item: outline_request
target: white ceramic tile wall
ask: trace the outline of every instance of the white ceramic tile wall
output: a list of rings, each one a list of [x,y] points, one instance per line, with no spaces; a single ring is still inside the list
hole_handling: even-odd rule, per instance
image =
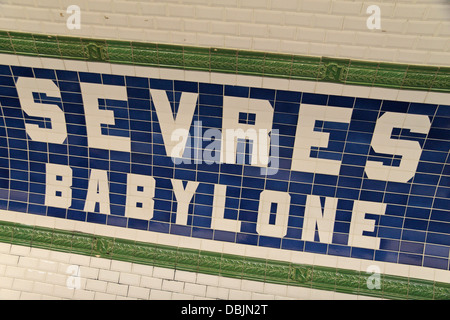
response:
[[[189,300],[198,299],[202,300],[217,299],[241,300],[308,299],[368,299],[368,297],[318,290],[229,278],[150,266],[67,253],[0,243],[0,300],[25,300],[76,299],[80,300],[163,299]]]
[[[393,1],[307,0],[163,0],[159,1],[63,0],[59,1],[15,0],[3,0],[0,4],[0,29],[5,30],[90,37],[218,47],[338,57],[417,64],[450,65],[450,4],[445,0],[397,0]],[[78,5],[81,10],[81,29],[69,30],[65,25],[70,14],[66,12],[68,5]],[[378,5],[381,11],[381,30],[368,30],[366,22],[370,15],[366,10],[371,5]]]

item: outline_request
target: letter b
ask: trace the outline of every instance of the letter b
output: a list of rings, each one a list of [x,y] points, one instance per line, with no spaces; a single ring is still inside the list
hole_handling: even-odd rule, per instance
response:
[[[45,205],[48,206],[62,208],[68,208],[71,206],[72,198],[72,192],[71,188],[72,180],[72,170],[69,166],[47,163],[46,166],[46,184]]]

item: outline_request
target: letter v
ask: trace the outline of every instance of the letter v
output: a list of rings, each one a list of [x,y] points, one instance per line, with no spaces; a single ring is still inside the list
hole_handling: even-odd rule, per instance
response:
[[[176,157],[181,157],[183,154],[189,134],[189,129],[191,125],[198,97],[198,94],[194,93],[183,92],[180,99],[178,111],[174,117],[166,92],[164,90],[150,89],[151,96],[155,107],[159,122],[167,156]],[[178,151],[176,156],[173,154],[174,148],[178,145]],[[180,150],[179,141],[180,137],[184,143]]]

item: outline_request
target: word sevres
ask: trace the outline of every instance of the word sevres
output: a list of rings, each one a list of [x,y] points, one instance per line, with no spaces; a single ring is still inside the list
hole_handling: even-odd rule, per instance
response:
[[[274,109],[268,100],[223,96],[222,137],[214,137],[221,142],[205,149],[217,151],[220,155],[217,159],[219,163],[236,164],[237,141],[241,139],[253,140],[251,165],[263,167],[269,166],[269,151],[271,144],[270,134],[272,129]],[[424,115],[390,112],[385,112],[377,121],[373,134],[371,146],[375,152],[401,156],[400,166],[386,166],[377,161],[366,161],[365,172],[370,179],[405,183],[414,176],[419,162],[422,150],[418,142],[391,138],[393,128],[409,129],[413,133],[427,134],[431,126],[428,116]],[[299,113],[292,158],[291,170],[295,171],[339,175],[340,161],[310,157],[311,148],[328,147],[329,133],[314,131],[315,121],[326,121],[338,123],[350,123],[353,111],[348,108],[301,104]],[[115,125],[114,111],[99,109],[98,99],[106,99],[127,101],[126,87],[98,84],[80,83],[84,105],[88,143],[88,147],[126,152],[131,152],[131,138],[102,134],[102,125]],[[51,128],[42,128],[35,124],[26,124],[26,131],[33,141],[61,144],[65,142],[67,135],[64,112],[55,104],[35,103],[32,92],[44,92],[47,96],[61,98],[58,87],[51,80],[20,77],[16,84],[18,94],[23,110],[30,116],[50,119]],[[162,90],[150,89],[152,101],[156,110],[167,156],[174,158],[183,157],[198,98],[196,93],[182,92],[177,113],[174,117],[166,92]],[[254,114],[253,124],[242,123],[239,118],[241,113]]]

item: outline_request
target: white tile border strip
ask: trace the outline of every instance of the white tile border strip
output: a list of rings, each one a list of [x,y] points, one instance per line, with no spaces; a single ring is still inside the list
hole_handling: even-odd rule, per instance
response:
[[[222,276],[143,265],[134,262],[116,261],[105,258],[89,257],[80,254],[67,252],[56,252],[49,249],[32,249],[19,245],[0,243],[0,300],[32,300],[67,299],[73,300],[138,299],[150,300],[185,299],[190,300],[194,299],[257,300],[293,299],[298,300],[383,300],[383,298],[317,289],[262,282],[253,280],[230,278]],[[74,289],[67,287],[67,281],[72,274],[67,272],[69,267],[79,267],[79,288]],[[4,271],[9,270],[7,279],[2,272],[2,266]],[[96,285],[102,284],[99,291]],[[27,284],[26,288],[20,284]],[[178,287],[177,290],[169,290]]]
[[[69,231],[86,233],[135,241],[165,245],[227,254],[240,255],[248,257],[265,259],[302,264],[314,265],[366,272],[369,266],[377,266],[383,274],[416,278],[432,281],[450,283],[450,271],[437,269],[378,261],[310,253],[262,247],[204,239],[132,229],[64,219],[10,211],[0,210],[0,220],[14,223]]]

